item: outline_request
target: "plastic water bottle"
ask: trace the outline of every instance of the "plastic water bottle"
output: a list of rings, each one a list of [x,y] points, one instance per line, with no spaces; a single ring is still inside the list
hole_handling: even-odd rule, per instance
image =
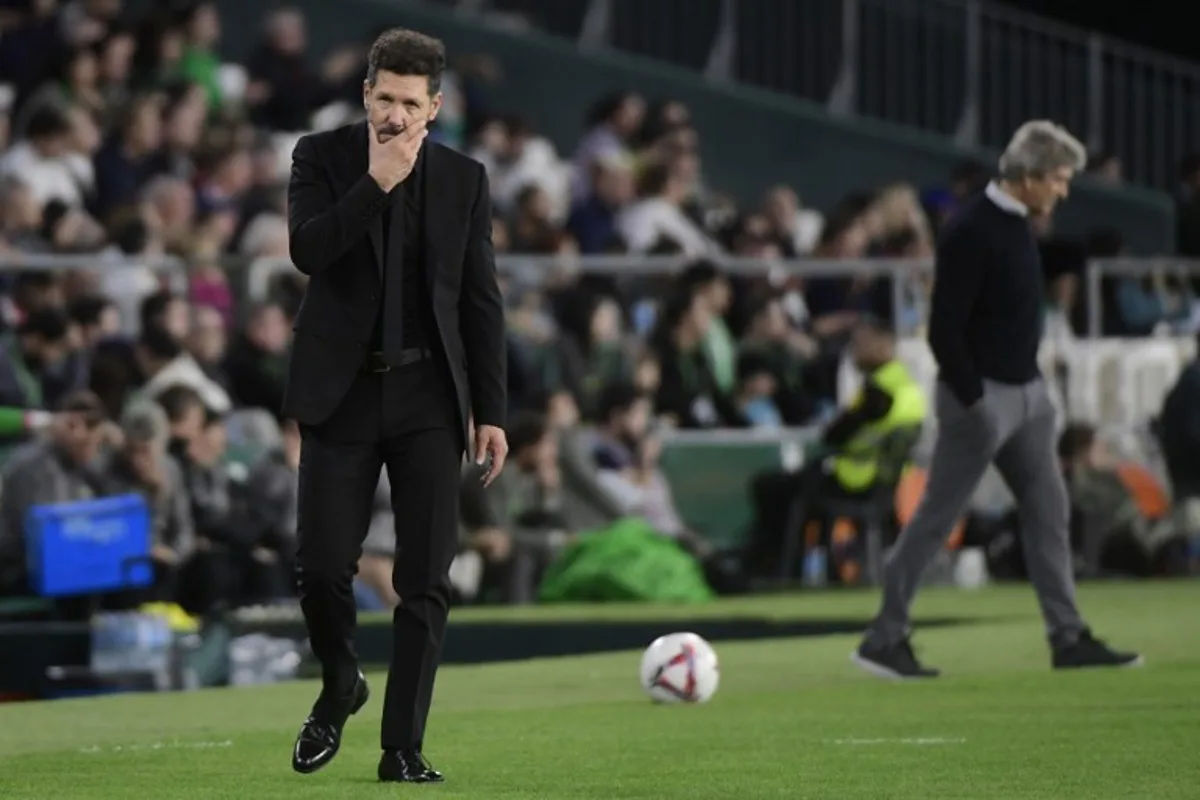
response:
[[[802,586],[817,587],[824,586],[827,581],[827,555],[824,547],[817,546],[809,550],[805,555],[802,567]]]
[[[260,634],[251,634],[235,638],[230,644],[229,652],[230,670],[230,684],[236,686],[254,685],[262,682],[260,665],[263,640],[267,637]]]

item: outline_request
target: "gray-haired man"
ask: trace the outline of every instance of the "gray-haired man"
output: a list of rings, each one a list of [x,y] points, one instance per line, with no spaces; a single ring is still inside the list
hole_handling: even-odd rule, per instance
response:
[[[1141,661],[1137,654],[1116,652],[1092,636],[1077,610],[1068,532],[1068,501],[1055,450],[1055,412],[1037,364],[1043,300],[1043,279],[1039,251],[1027,217],[1051,214],[1056,203],[1068,195],[1070,180],[1086,163],[1085,149],[1064,128],[1039,120],[1021,126],[999,161],[999,177],[950,220],[938,243],[928,342],[940,368],[935,402],[939,427],[926,492],[918,510],[901,534],[885,566],[882,607],[852,659],[871,674],[891,678],[935,677],[938,672],[917,662],[909,642],[909,610],[923,571],[938,552],[989,464],[994,462],[1017,500],[1025,559],[1045,620],[1055,668],[1132,665]]]

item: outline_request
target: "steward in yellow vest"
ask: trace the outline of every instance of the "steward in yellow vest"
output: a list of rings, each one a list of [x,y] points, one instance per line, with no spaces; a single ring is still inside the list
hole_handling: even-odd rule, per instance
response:
[[[864,374],[863,387],[853,403],[830,424],[822,437],[825,447],[837,453],[833,458],[832,475],[839,489],[846,494],[858,494],[871,490],[876,478],[880,447],[890,434],[902,428],[914,428],[922,424],[927,414],[926,396],[905,365],[896,359],[894,334],[877,321],[869,320],[856,326],[851,344],[851,355],[856,365]]]

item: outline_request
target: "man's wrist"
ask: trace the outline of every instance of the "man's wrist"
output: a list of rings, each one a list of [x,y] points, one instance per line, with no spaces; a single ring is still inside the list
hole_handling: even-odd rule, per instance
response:
[[[385,178],[370,170],[369,169],[367,174],[384,193],[388,193],[397,184],[394,182],[390,182]]]

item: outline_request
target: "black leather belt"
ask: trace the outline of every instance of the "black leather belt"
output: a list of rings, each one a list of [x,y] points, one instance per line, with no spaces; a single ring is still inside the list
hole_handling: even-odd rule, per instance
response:
[[[399,368],[423,361],[431,356],[431,352],[424,348],[407,348],[401,351],[398,363],[390,364],[386,361],[382,352],[376,351],[367,354],[362,370],[369,373],[381,373],[390,371],[393,367]]]

